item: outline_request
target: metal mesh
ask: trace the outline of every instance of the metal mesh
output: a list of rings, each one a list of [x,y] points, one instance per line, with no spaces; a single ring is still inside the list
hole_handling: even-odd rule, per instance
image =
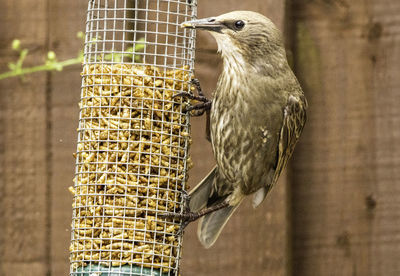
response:
[[[70,258],[71,264],[70,275],[178,275],[182,238],[176,235],[180,223],[158,216],[166,211],[178,213],[182,212],[183,196],[189,163],[188,157],[189,135],[189,116],[183,112],[186,102],[180,98],[172,98],[178,93],[191,91],[189,82],[192,77],[194,60],[194,31],[180,28],[180,23],[196,17],[196,1],[130,0],[90,0],[88,7],[78,133],[74,187],[70,190],[74,194]]]

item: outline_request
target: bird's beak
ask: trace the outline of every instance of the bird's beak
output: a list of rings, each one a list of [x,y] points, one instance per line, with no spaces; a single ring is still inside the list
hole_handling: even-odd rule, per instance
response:
[[[210,18],[199,19],[190,21],[186,21],[181,24],[181,27],[184,28],[189,28],[194,29],[199,28],[197,29],[202,29],[210,31],[220,32],[223,26],[215,17],[208,17]]]

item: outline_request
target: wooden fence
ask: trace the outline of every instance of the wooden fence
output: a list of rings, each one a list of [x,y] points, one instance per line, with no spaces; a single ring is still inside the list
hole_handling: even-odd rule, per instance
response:
[[[393,276],[400,274],[400,0],[367,1],[361,0],[247,0],[229,0],[221,1],[199,0],[199,17],[215,15],[232,10],[246,9],[260,12],[270,17],[285,33],[289,58],[309,100],[309,119],[303,135],[288,169],[262,206],[254,211],[247,201],[232,218],[215,246],[207,250],[203,249],[196,238],[196,225],[189,226],[185,234],[182,275],[376,275]],[[69,268],[68,256],[72,198],[68,191],[74,172],[74,157],[80,86],[80,65],[55,73],[35,73],[22,80],[16,78],[0,81],[0,275],[67,275]],[[82,46],[75,33],[84,29],[87,0],[72,1],[58,0],[0,0],[0,70],[7,71],[7,63],[18,58],[9,45],[17,37],[31,52],[26,62],[27,66],[42,63],[47,51],[54,50],[60,60],[75,56]],[[198,32],[196,73],[205,90],[212,93],[220,66],[212,36]],[[190,173],[191,186],[201,179],[213,165],[211,149],[204,137],[204,120],[195,118],[193,122],[193,145],[191,150],[195,166]]]

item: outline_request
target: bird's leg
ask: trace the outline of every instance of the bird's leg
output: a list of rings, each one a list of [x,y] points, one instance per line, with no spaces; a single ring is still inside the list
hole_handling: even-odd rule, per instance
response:
[[[190,213],[190,208],[189,206],[191,196],[184,190],[182,191],[183,205],[183,213]],[[175,219],[173,218],[180,219],[181,219],[181,214],[170,212],[166,212],[168,213],[159,214],[158,216],[161,218],[170,218]],[[177,236],[181,235],[184,229],[189,223],[182,222],[182,225],[176,234]]]
[[[188,194],[187,196],[189,200],[185,201],[184,206],[185,204],[183,213],[173,213],[167,212],[169,213],[160,214],[159,216],[163,218],[179,219],[183,222],[177,234],[178,235],[182,233],[182,232],[189,223],[194,221],[206,215],[229,206],[229,201],[225,200],[219,203],[202,209],[196,212],[191,212],[189,208],[189,207],[190,197]]]
[[[211,108],[212,101],[206,98],[201,88],[200,83],[198,79],[191,79],[191,84],[195,86],[198,95],[197,96],[192,94],[193,93],[186,92],[182,92],[172,97],[182,97],[189,98],[189,99],[198,101],[201,103],[190,106],[185,109],[185,112],[191,112],[190,114],[193,116],[200,116],[202,115]]]

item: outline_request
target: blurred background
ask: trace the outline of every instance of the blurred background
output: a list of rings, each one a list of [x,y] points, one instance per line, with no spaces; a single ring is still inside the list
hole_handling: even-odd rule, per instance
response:
[[[220,1],[198,0],[198,17],[216,15],[233,10],[254,10],[270,17],[284,32],[289,59],[309,100],[309,118],[302,137],[288,168],[263,205],[254,211],[249,201],[242,205],[229,222],[215,245],[207,250],[202,248],[196,237],[196,224],[190,225],[185,232],[182,262],[182,275],[383,275],[400,275],[400,0],[367,1],[361,0],[230,0]],[[66,275],[69,271],[69,250],[72,197],[68,190],[74,176],[75,161],[72,155],[76,149],[81,65],[67,66],[60,72],[45,72],[30,74],[22,78],[9,78],[0,82],[0,275]],[[58,0],[0,0],[0,73],[8,71],[7,64],[18,60],[18,53],[10,48],[13,39],[20,39],[22,47],[30,49],[23,65],[28,67],[43,63],[48,52],[53,50],[59,60],[75,58],[83,45],[76,33],[85,30],[87,0],[72,1]],[[212,94],[221,66],[213,38],[206,33],[198,32],[195,73],[208,95]],[[189,173],[192,188],[214,165],[210,146],[204,136],[204,118],[194,118],[192,122],[193,142],[191,153],[195,166]]]

